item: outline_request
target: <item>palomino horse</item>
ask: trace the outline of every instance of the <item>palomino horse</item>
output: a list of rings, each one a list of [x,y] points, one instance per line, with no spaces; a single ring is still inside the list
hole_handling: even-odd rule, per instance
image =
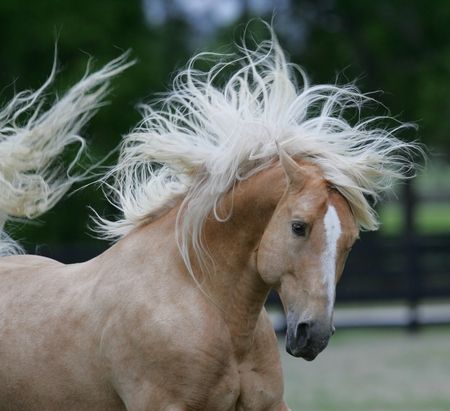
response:
[[[206,74],[194,69],[195,58],[180,75],[161,106],[144,106],[144,121],[125,139],[119,160],[106,182],[113,201],[124,215],[120,221],[97,220],[104,235],[121,237],[108,251],[85,263],[67,265],[39,256],[21,255],[12,240],[3,233],[3,254],[0,263],[0,410],[288,410],[283,400],[283,380],[275,334],[263,306],[270,289],[279,292],[287,317],[286,350],[294,356],[312,360],[325,348],[333,331],[334,292],[348,253],[361,228],[374,229],[377,221],[367,199],[386,189],[391,177],[401,177],[410,163],[407,156],[412,146],[397,140],[389,130],[373,128],[371,120],[350,125],[342,112],[349,107],[358,108],[365,98],[354,87],[310,86],[305,79],[300,89],[297,68],[287,63],[274,37],[251,51],[241,47],[242,56],[224,64],[223,59]],[[80,127],[98,105],[110,77],[126,68],[122,58],[86,77],[45,113],[39,113],[41,91],[20,94],[1,112],[0,157],[0,207],[4,223],[8,217],[35,217],[49,208],[64,194],[76,177],[57,179],[51,164],[69,142],[84,141],[77,135]],[[16,111],[32,110],[31,118],[22,126],[16,125]],[[225,66],[234,72],[225,84],[219,80]]]

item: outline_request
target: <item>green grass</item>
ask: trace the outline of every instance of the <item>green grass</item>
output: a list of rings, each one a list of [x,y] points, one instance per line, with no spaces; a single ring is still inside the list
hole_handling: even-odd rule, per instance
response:
[[[283,342],[280,342],[285,379],[285,398],[292,410],[311,411],[450,411],[450,328],[439,329],[427,329],[416,335],[411,335],[401,330],[368,330],[338,331],[330,343],[329,347],[311,363],[288,356],[284,351]]]
[[[446,233],[450,232],[450,206],[446,203],[428,203],[426,204],[420,204],[417,206],[416,221],[416,226],[419,233],[429,234]],[[381,232],[387,234],[397,234],[401,232],[403,225],[403,211],[399,202],[394,204],[387,204],[380,210]]]

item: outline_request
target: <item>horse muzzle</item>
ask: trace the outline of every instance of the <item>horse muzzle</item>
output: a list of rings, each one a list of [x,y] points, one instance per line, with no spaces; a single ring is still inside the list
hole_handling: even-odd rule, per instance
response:
[[[301,357],[308,361],[313,361],[319,353],[325,349],[333,332],[334,327],[314,321],[289,321],[289,315],[288,320],[286,338],[286,351],[295,357]]]

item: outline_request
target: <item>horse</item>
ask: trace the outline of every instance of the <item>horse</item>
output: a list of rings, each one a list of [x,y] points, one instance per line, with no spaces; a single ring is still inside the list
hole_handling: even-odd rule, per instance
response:
[[[283,380],[276,335],[263,305],[271,289],[278,291],[287,318],[286,351],[311,362],[325,347],[334,331],[333,318],[336,285],[344,269],[345,260],[361,229],[377,229],[377,218],[370,202],[391,186],[393,178],[405,178],[413,165],[411,153],[418,150],[416,144],[401,141],[393,134],[405,125],[390,129],[376,127],[373,118],[350,124],[348,114],[370,99],[352,85],[310,85],[302,69],[288,62],[274,34],[251,49],[244,44],[233,56],[213,55],[217,62],[205,72],[197,68],[198,60],[211,60],[211,55],[196,55],[174,79],[173,88],[161,100],[142,106],[143,120],[123,141],[118,162],[102,180],[107,197],[123,215],[115,221],[96,215],[98,233],[115,241],[105,252],[88,261],[67,265],[41,256],[22,254],[19,246],[3,231],[0,264],[0,410],[168,410],[172,411],[289,410],[283,399]],[[38,91],[19,93],[0,113],[0,219],[3,227],[7,219],[37,217],[53,206],[81,176],[54,169],[67,144],[81,143],[75,163],[85,146],[79,130],[101,104],[111,79],[130,65],[123,55],[95,73],[88,73],[46,112],[42,112],[41,99],[53,76]],[[17,124],[17,113],[32,112],[24,125]]]

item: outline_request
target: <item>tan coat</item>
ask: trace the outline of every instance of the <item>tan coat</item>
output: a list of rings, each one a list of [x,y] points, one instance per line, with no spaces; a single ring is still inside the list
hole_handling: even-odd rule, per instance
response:
[[[216,272],[196,277],[202,286],[202,291],[185,269],[175,241],[176,208],[149,225],[140,227],[99,256],[85,263],[66,265],[38,256],[11,256],[0,259],[0,410],[174,410],[230,411],[235,410],[288,410],[283,401],[283,382],[276,337],[263,306],[270,288],[278,289],[288,314],[295,312],[298,318],[293,326],[295,335],[301,320],[321,323],[320,336],[310,335],[311,344],[298,353],[306,358],[305,349],[318,350],[318,344],[328,340],[332,325],[326,306],[330,303],[322,281],[302,278],[312,274],[298,258],[307,259],[310,266],[317,270],[323,247],[325,205],[332,202],[338,211],[343,232],[337,245],[336,282],[340,275],[347,250],[356,237],[356,226],[346,201],[327,187],[317,168],[306,164],[301,172],[309,177],[301,182],[290,180],[287,192],[285,174],[278,164],[235,187],[233,216],[224,224],[209,218],[204,229],[209,251],[214,257]],[[297,241],[283,221],[290,221],[293,213],[303,209],[292,204],[307,204],[312,229],[308,237]],[[267,273],[273,263],[280,265],[278,274],[272,270],[270,279]],[[308,247],[315,247],[317,256],[303,253]],[[284,253],[271,254],[278,246],[286,249]],[[224,201],[231,201],[231,194]]]

